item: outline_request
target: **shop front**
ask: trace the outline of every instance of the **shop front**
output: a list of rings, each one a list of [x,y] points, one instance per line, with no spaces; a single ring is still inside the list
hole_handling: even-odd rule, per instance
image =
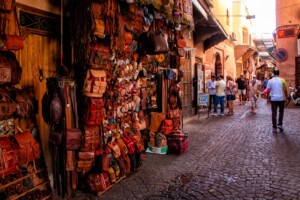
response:
[[[2,176],[0,190],[8,198],[30,195],[40,195],[44,199],[52,197],[51,187],[58,196],[71,198],[72,191],[79,190],[100,195],[108,189],[141,167],[146,156],[146,152],[164,154],[180,154],[186,151],[188,144],[188,134],[182,131],[183,113],[192,108],[191,100],[192,92],[192,41],[186,39],[193,27],[192,1],[162,2],[156,5],[145,2],[134,3],[114,0],[100,1],[78,1],[38,5],[36,9],[18,2],[11,10],[1,10],[1,27],[5,27],[1,34],[18,36],[20,46],[2,46],[0,63],[0,77],[1,97],[0,128],[1,150],[8,150],[12,152],[21,152],[17,158],[10,158],[9,168],[1,157],[0,171]],[[9,26],[5,24],[4,14],[10,14]],[[55,13],[50,13],[49,5],[59,10]],[[35,183],[25,185],[23,180],[27,180]],[[24,146],[22,142],[30,140],[30,144]],[[21,189],[15,189],[18,182]],[[38,173],[45,174],[38,177]]]

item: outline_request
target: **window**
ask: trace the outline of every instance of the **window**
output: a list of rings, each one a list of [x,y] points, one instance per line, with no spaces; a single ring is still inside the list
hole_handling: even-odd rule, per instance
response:
[[[243,44],[249,44],[249,39],[248,30],[245,28],[243,28],[242,32],[243,30]]]
[[[226,22],[229,27],[230,25],[229,12],[227,8],[226,17]]]

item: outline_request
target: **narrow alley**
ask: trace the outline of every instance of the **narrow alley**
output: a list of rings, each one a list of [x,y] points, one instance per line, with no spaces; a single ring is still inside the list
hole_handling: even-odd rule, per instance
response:
[[[102,195],[99,199],[224,199],[300,199],[300,133],[300,124],[295,121],[300,118],[299,108],[289,108],[285,109],[284,132],[272,133],[271,126],[271,110],[264,99],[260,99],[257,114],[251,114],[249,101],[245,106],[239,106],[236,100],[235,105],[235,114],[231,116],[203,118],[195,118],[184,125],[184,129],[189,132],[189,147],[187,152],[181,156],[148,154],[144,163],[139,171],[118,184]],[[87,196],[78,192],[76,199],[96,199],[96,196]]]

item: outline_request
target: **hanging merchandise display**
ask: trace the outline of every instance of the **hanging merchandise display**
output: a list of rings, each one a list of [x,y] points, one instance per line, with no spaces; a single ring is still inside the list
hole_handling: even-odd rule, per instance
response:
[[[192,27],[192,15],[190,7],[184,8],[182,0],[149,2],[139,1],[134,3],[130,1],[107,0],[103,1],[79,2],[74,3],[74,12],[81,11],[86,18],[79,17],[79,13],[74,14],[73,20],[74,34],[74,60],[79,67],[74,69],[74,73],[80,74],[77,79],[69,79],[54,77],[47,79],[47,91],[43,99],[43,118],[53,128],[50,137],[53,147],[53,164],[54,187],[58,195],[70,197],[72,190],[78,189],[100,195],[132,173],[138,170],[142,165],[147,152],[154,153],[156,148],[164,154],[168,152],[179,154],[185,152],[188,144],[187,135],[181,132],[181,89],[179,84],[183,76],[181,68],[185,65],[185,52],[186,42],[183,36],[183,32]],[[78,9],[78,5],[86,5],[89,9]]]
[[[29,87],[23,88],[15,85],[19,84],[22,77],[22,69],[16,56],[15,51],[19,50],[23,48],[23,38],[19,35],[8,35],[6,32],[6,24],[8,17],[13,11],[16,17],[16,10],[12,0],[5,0],[0,2],[0,199],[52,199],[51,188],[40,140],[39,133],[35,117],[37,113],[37,101],[34,97],[34,89]]]
[[[6,84],[0,84],[0,195],[1,199],[17,199],[21,198],[28,199],[32,195],[38,198],[47,199],[51,198],[51,188],[43,153],[41,147],[38,130],[35,119],[35,115],[37,112],[37,101],[35,100],[32,88],[17,89],[12,85]],[[2,53],[0,50],[0,55],[4,55]]]

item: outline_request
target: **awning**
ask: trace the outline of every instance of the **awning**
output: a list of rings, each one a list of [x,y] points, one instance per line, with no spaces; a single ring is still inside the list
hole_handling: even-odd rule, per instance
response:
[[[228,36],[226,32],[218,20],[213,17],[212,16],[209,12],[210,12],[209,8],[205,7],[206,6],[201,6],[202,9],[200,9],[195,6],[193,8],[195,27],[195,34],[194,36],[195,40],[195,44],[204,42],[204,51],[210,48],[227,39],[228,39]],[[193,0],[194,5],[195,5],[194,1],[196,1],[200,6],[199,0]],[[203,10],[207,13],[207,18],[204,13],[203,15]]]
[[[243,56],[244,59],[247,59],[251,57],[256,51],[254,48],[249,45],[237,45],[234,47],[235,59],[236,60],[237,60],[241,57]]]

